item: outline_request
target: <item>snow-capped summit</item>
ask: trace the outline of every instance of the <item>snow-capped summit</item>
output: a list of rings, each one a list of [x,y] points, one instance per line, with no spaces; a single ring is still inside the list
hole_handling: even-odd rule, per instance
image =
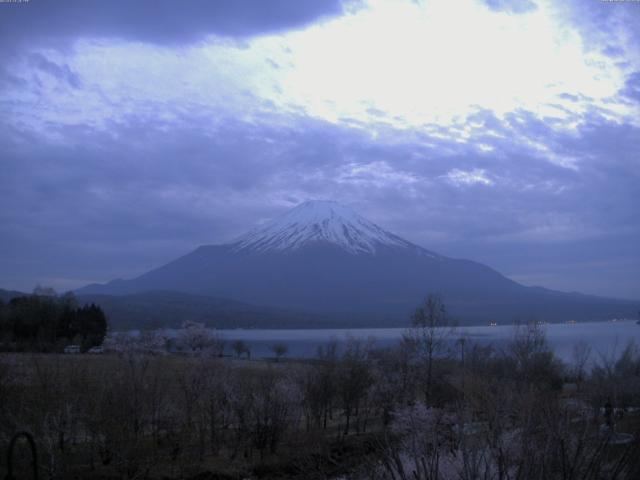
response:
[[[323,242],[336,245],[353,254],[375,254],[378,248],[383,247],[418,248],[412,244],[386,231],[364,218],[348,207],[334,201],[315,200],[304,202],[281,216],[276,218],[265,225],[251,231],[237,239],[232,245],[234,251],[252,251],[259,252],[296,250],[311,243]]]

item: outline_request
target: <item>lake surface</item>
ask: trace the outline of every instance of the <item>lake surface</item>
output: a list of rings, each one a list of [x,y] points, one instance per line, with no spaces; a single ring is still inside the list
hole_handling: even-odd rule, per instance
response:
[[[218,334],[226,341],[226,353],[231,353],[231,341],[242,340],[251,346],[252,357],[273,357],[270,346],[280,342],[288,346],[288,357],[312,357],[316,355],[318,346],[325,345],[333,340],[343,342],[350,337],[366,340],[373,337],[377,346],[389,346],[400,341],[407,328],[357,328],[353,329],[251,329],[217,330]],[[633,320],[614,321],[567,324],[546,324],[541,326],[556,354],[566,362],[571,362],[573,348],[576,343],[583,341],[592,347],[592,359],[615,358],[620,354],[630,340],[634,340],[640,346],[640,326]],[[498,347],[514,337],[517,327],[510,325],[503,326],[478,326],[458,327],[451,338],[455,340],[465,335],[469,340],[485,344],[492,343]]]

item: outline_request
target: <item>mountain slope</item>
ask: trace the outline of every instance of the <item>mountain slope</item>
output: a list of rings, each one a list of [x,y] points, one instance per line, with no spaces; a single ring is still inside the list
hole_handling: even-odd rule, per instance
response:
[[[151,291],[118,296],[114,295],[94,294],[78,295],[79,304],[95,303],[103,309],[109,320],[111,330],[137,329],[146,329],[164,327],[178,328],[187,320],[199,322],[211,327],[220,328],[305,328],[323,326],[331,323],[331,319],[304,313],[254,305],[227,299],[169,291]]]
[[[124,295],[82,294],[76,296],[79,305],[95,304],[100,306],[107,315],[110,330],[149,329],[164,327],[178,328],[187,320],[200,322],[210,327],[221,328],[308,328],[328,326],[340,327],[339,319],[300,312],[249,304],[227,299],[170,291],[151,291]],[[30,296],[30,293],[0,289],[0,302],[8,303],[12,298]]]
[[[83,288],[80,293],[126,294],[156,290],[167,290],[229,298],[243,302],[341,317],[345,323],[403,325],[407,323],[409,314],[428,292],[440,292],[452,313],[464,322],[493,320],[510,321],[535,318],[548,320],[579,319],[600,319],[607,316],[630,316],[634,313],[635,303],[521,286],[485,265],[470,261],[448,258],[419,247],[388,232],[335,202],[315,202],[304,203],[282,216],[226,245],[203,246],[176,260],[131,280],[117,280],[104,285],[93,285]]]

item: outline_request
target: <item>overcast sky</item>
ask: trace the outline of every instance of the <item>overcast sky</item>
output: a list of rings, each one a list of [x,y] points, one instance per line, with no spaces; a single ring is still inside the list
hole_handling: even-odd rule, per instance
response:
[[[135,276],[206,244],[223,243],[307,199],[332,199],[344,203],[387,230],[441,254],[481,261],[523,284],[640,300],[640,2],[461,0],[404,1],[196,0],[166,1],[29,0],[0,6],[0,288],[30,290],[38,283],[64,290],[94,282]]]

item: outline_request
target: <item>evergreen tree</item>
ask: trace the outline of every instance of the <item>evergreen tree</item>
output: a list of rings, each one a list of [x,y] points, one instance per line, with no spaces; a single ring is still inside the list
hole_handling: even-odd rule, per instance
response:
[[[80,338],[82,351],[102,343],[107,331],[107,319],[101,308],[94,304],[78,307],[74,294],[67,293],[61,297],[41,294],[52,290],[40,287],[34,295],[13,298],[8,304],[0,304],[0,339],[2,339],[2,348],[9,348],[5,344],[13,344],[14,348],[21,350],[44,351],[51,351],[76,338]]]

